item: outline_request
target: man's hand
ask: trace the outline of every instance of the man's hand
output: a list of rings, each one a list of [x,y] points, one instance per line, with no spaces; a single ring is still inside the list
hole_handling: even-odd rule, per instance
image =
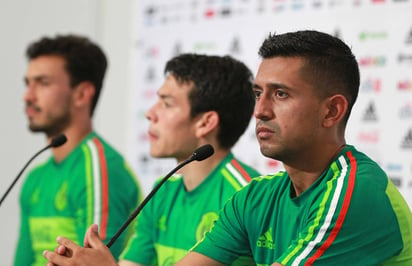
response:
[[[106,265],[108,266],[117,265],[116,261],[111,254],[110,250],[106,246],[99,238],[97,225],[91,225],[86,233],[84,243],[85,248],[81,247],[70,240],[59,236],[56,241],[59,245],[54,252],[46,250],[43,252],[43,256],[48,260],[47,266],[59,265],[62,266],[71,266],[75,265],[79,266],[84,265]]]

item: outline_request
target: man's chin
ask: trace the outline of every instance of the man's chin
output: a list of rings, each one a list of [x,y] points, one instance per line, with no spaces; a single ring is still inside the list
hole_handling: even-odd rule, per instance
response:
[[[47,135],[48,136],[52,136],[56,135],[56,131],[51,129],[48,127],[41,126],[35,125],[30,124],[29,126],[29,130],[34,133],[43,133]]]
[[[44,132],[46,131],[45,128],[33,125],[29,125],[29,130],[32,132],[36,133],[40,132]]]
[[[266,146],[262,146],[261,145],[260,150],[263,156],[267,157],[272,159],[279,160],[278,155],[279,155],[277,151],[272,148]]]
[[[171,156],[168,156],[168,155],[161,152],[151,151],[150,150],[150,155],[151,157],[160,159],[164,158],[168,158]]]

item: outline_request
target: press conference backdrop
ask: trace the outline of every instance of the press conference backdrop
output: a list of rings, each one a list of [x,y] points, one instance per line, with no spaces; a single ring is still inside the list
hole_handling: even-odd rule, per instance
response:
[[[23,103],[21,98],[24,90],[22,79],[26,65],[24,50],[28,42],[45,34],[50,35],[69,32],[85,34],[102,45],[109,57],[109,66],[101,101],[97,107],[95,121],[95,128],[120,151],[125,154],[137,172],[146,192],[150,190],[155,178],[166,173],[177,164],[174,160],[152,160],[148,153],[147,122],[144,118],[145,111],[155,100],[155,94],[163,79],[162,69],[167,59],[181,52],[195,52],[211,54],[229,54],[246,62],[255,73],[259,62],[256,49],[270,31],[282,32],[310,28],[326,31],[339,36],[352,46],[361,66],[362,82],[359,98],[352,115],[347,133],[347,141],[357,146],[379,162],[398,186],[412,206],[412,30],[412,0],[357,0],[300,0],[189,0],[123,0],[121,6],[117,1],[103,0],[86,1],[42,0],[31,1],[17,0],[0,0],[0,29],[3,34],[0,66],[2,91],[1,104],[1,136],[2,176],[0,180],[1,193],[5,192],[11,181],[30,156],[44,145],[44,136],[28,133]],[[22,179],[1,206],[0,245],[1,265],[11,265],[18,231],[18,197]],[[263,174],[283,169],[280,163],[263,157],[259,152],[253,129],[253,119],[250,128],[233,150],[245,161],[256,166]]]
[[[130,147],[130,155],[135,168],[139,175],[145,179],[144,187],[147,192],[154,180],[176,165],[174,160],[152,159],[149,154],[149,145],[147,133],[148,123],[145,118],[144,113],[156,99],[156,91],[162,83],[164,64],[169,58],[183,52],[191,52],[223,55],[228,54],[245,62],[256,73],[260,59],[256,53],[263,39],[271,32],[279,33],[307,29],[314,29],[327,32],[343,39],[353,50],[359,62],[361,73],[360,94],[350,119],[346,137],[347,142],[356,146],[378,162],[388,173],[412,207],[412,0],[395,1],[372,0],[368,1],[342,0],[315,1],[301,0],[241,0],[223,1],[142,0],[135,8],[135,16],[133,33],[134,47],[132,51],[132,88],[134,107],[134,132]],[[242,159],[253,165],[263,173],[271,173],[282,169],[281,163],[264,157],[260,154],[254,131],[254,118],[248,129],[233,151]]]

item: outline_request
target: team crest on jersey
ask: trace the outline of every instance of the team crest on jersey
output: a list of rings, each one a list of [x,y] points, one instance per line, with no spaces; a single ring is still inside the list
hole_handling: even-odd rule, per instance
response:
[[[37,204],[39,202],[40,190],[38,187],[32,194],[30,198],[30,204],[33,205]]]
[[[167,230],[166,219],[166,215],[162,215],[159,219],[157,223],[157,228],[162,231],[165,232]]]
[[[55,206],[57,210],[61,211],[65,209],[67,205],[67,193],[68,185],[66,180],[61,186],[59,190],[56,194],[55,201]]]
[[[214,221],[217,220],[218,216],[218,214],[214,212],[209,212],[203,215],[199,224],[196,231],[196,240],[198,241],[202,239],[203,238],[205,233],[209,231],[213,226]]]

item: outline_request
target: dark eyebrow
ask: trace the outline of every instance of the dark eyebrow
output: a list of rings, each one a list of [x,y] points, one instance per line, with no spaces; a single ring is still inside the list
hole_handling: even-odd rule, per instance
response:
[[[291,89],[290,87],[284,84],[280,83],[271,83],[267,85],[269,88],[274,89]]]
[[[253,89],[261,89],[261,88],[258,84],[254,83],[253,84]]]
[[[291,89],[291,88],[284,84],[280,83],[268,83],[270,84],[266,84],[265,86],[270,89],[281,89],[279,88],[286,89]],[[253,85],[253,89],[262,89],[262,87],[255,83]]]
[[[40,82],[48,79],[49,77],[45,75],[38,75],[40,76],[31,77],[33,78],[24,77],[24,83],[27,85],[30,79],[31,80],[36,82]]]
[[[173,97],[171,95],[167,94],[162,94],[158,93],[158,97],[162,99],[173,99]]]
[[[175,97],[173,95],[166,93],[160,93],[158,92],[157,94],[159,99],[162,101],[169,101],[167,102],[175,101]]]

